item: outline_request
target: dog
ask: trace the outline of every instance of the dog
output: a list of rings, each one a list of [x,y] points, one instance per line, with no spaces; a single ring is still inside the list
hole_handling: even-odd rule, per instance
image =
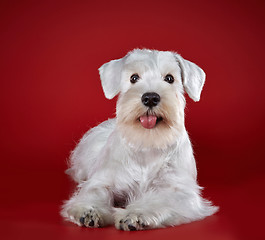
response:
[[[81,226],[96,228],[114,224],[117,229],[128,231],[151,229],[178,225],[202,219],[215,213],[219,209],[200,196],[201,188],[197,183],[197,171],[191,143],[184,124],[185,92],[195,101],[199,101],[201,92],[205,81],[205,73],[201,68],[174,52],[143,49],[135,49],[122,58],[106,63],[99,68],[100,77],[104,93],[107,99],[111,99],[118,95],[116,111],[116,118],[110,119],[91,129],[82,138],[70,156],[70,168],[66,171],[78,184],[76,191],[73,195],[62,207],[61,215],[67,220]]]

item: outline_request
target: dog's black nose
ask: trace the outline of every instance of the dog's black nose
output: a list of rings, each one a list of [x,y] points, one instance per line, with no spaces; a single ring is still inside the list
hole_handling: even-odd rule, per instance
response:
[[[158,104],[160,101],[160,97],[157,93],[153,92],[149,92],[144,94],[143,94],[141,99],[143,104],[146,106],[151,108],[157,105],[158,105]]]

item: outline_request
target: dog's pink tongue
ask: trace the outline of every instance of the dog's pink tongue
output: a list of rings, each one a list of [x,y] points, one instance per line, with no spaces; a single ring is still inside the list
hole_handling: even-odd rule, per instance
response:
[[[145,115],[140,117],[140,121],[142,126],[147,129],[151,129],[155,127],[157,119],[157,117],[153,115]]]

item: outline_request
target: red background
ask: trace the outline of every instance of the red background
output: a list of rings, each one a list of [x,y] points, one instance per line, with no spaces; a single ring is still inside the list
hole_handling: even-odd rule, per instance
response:
[[[265,236],[263,229],[264,202],[265,132],[265,96],[264,35],[265,6],[264,1],[136,1],[80,1],[1,1],[0,10],[0,50],[1,54],[0,75],[0,121],[1,175],[0,230],[5,239],[49,239],[54,237],[61,239],[95,238],[102,239],[132,239],[136,237],[146,239],[260,239]],[[70,182],[63,172],[66,168],[66,159],[83,133],[100,122],[115,115],[115,100],[110,101],[104,98],[97,69],[106,62],[123,56],[135,47],[177,51],[185,58],[196,63],[204,69],[207,75],[206,83],[199,104],[187,100],[186,125],[194,145],[199,173],[199,183],[205,187],[204,195],[220,207],[219,213],[202,221],[172,228],[141,232],[120,232],[111,227],[103,229],[85,229],[63,222],[58,213],[61,202],[68,197],[71,191]]]

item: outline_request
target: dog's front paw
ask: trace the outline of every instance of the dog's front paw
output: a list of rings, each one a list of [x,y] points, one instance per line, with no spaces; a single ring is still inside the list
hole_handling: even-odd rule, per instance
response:
[[[80,216],[79,221],[82,226],[88,227],[92,227],[97,228],[103,226],[103,223],[99,213],[95,208],[90,208],[90,209],[86,211]]]
[[[87,227],[94,228],[102,227],[104,223],[103,224],[103,220],[97,208],[93,207],[88,208],[80,207],[73,207],[67,211],[69,219],[73,222],[79,225],[79,226],[83,226]]]
[[[123,219],[118,219],[115,223],[115,227],[118,229],[126,231],[130,231],[143,230],[151,228],[148,222],[143,215],[135,214],[128,214],[128,215],[122,218]]]

